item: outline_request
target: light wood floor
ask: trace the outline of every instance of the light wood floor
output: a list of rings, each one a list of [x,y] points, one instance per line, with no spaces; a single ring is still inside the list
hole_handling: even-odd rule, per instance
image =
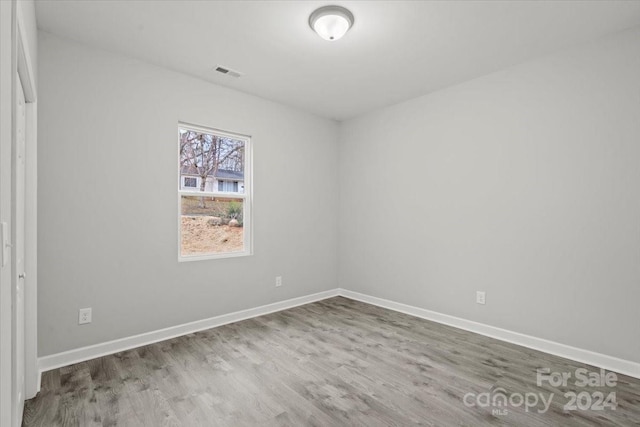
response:
[[[585,365],[341,297],[330,299],[46,372],[39,395],[25,404],[24,426],[354,426],[461,425],[574,426],[640,425],[640,381],[620,374],[616,387],[578,388],[571,379],[567,387],[536,386],[536,368],[547,368],[555,372],[574,372]],[[469,393],[498,393],[501,386],[508,397],[518,393],[555,393],[549,411],[541,415],[534,407],[527,412],[523,407],[508,406],[506,415],[492,414],[492,407],[467,407],[462,400]],[[616,392],[617,409],[562,411],[568,401],[563,394],[572,390],[576,392]],[[475,401],[469,394],[466,401]]]

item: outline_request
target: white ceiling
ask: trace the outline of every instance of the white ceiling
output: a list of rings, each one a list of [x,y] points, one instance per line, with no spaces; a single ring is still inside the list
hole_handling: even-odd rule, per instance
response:
[[[302,109],[326,117],[341,120],[408,99],[603,35],[640,25],[640,1],[340,1],[185,1],[171,0],[114,1],[42,1],[36,1],[37,22],[40,29],[90,45],[121,53],[216,83]],[[352,10],[356,23],[343,39],[335,42],[324,41],[309,29],[308,18],[313,9],[328,4],[339,4]],[[223,65],[245,73],[237,79],[214,72],[215,65]]]

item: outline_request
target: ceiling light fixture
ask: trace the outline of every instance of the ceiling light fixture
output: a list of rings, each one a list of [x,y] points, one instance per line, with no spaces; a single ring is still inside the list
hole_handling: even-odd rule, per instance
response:
[[[346,32],[350,29],[354,22],[354,17],[352,13],[344,7],[338,6],[324,6],[314,11],[309,18],[309,26],[322,38],[329,41],[334,41],[339,39],[344,36]]]

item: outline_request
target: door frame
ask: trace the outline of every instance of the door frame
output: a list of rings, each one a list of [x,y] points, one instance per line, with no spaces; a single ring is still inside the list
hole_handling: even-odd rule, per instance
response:
[[[34,397],[39,387],[39,373],[37,359],[37,228],[36,216],[37,212],[37,141],[36,137],[37,121],[36,87],[35,82],[36,71],[31,58],[37,53],[31,52],[29,48],[25,18],[31,21],[32,16],[23,16],[23,13],[33,13],[32,9],[22,10],[26,8],[16,0],[0,1],[0,86],[3,94],[11,94],[0,98],[0,222],[6,225],[6,249],[10,248],[15,231],[13,216],[15,207],[12,203],[15,190],[13,159],[12,152],[16,134],[16,95],[18,75],[21,79],[26,103],[26,118],[25,223],[25,269],[33,273],[25,282],[25,361],[25,398]],[[11,426],[14,418],[14,390],[12,370],[13,347],[12,343],[13,325],[12,295],[17,273],[13,271],[12,251],[8,249],[6,262],[0,264],[0,426]],[[4,236],[0,246],[4,247]]]
[[[11,426],[13,417],[13,402],[12,359],[13,355],[12,336],[14,327],[12,321],[12,290],[15,285],[10,246],[14,227],[12,201],[14,189],[12,159],[12,147],[15,139],[16,93],[17,75],[23,80],[23,89],[27,101],[26,108],[27,119],[26,130],[27,134],[25,184],[25,247],[25,268],[32,272],[25,283],[25,398],[30,398],[37,393],[39,385],[39,374],[37,360],[37,287],[37,231],[36,227],[37,197],[36,131],[37,125],[36,87],[35,82],[36,70],[32,61],[37,52],[29,50],[28,35],[34,38],[33,29],[24,22],[31,23],[35,18],[32,7],[16,0],[0,1],[0,88],[3,94],[0,100],[0,221],[6,225],[7,258],[5,263],[0,263],[0,426]],[[3,235],[0,247],[5,248]]]
[[[13,184],[12,207],[13,228],[11,241],[12,247],[12,323],[12,421],[15,426],[21,426],[25,400],[26,360],[25,347],[25,304],[24,297],[25,293],[26,251],[25,231],[26,227],[26,124],[26,100],[23,94],[24,90],[18,74],[16,74],[17,83],[16,88],[16,135],[12,149],[12,180]]]
[[[25,97],[25,108],[26,118],[25,129],[26,133],[25,182],[25,269],[27,273],[24,285],[25,317],[24,321],[25,363],[25,400],[34,397],[40,389],[40,375],[38,367],[37,344],[37,101],[35,71],[27,42],[26,29],[21,8],[16,8],[16,71],[21,81]],[[16,115],[12,113],[14,133],[16,123],[15,119]],[[13,92],[13,108],[15,108],[15,90]],[[15,76],[14,87],[18,84]],[[15,189],[14,182],[11,189]],[[15,141],[15,132],[13,136]]]
[[[0,264],[0,426],[10,425],[12,418],[12,382],[11,367],[13,350],[11,345],[12,333],[12,312],[11,308],[12,280],[11,261],[3,258]],[[10,238],[5,236],[5,232],[10,235],[11,219],[11,161],[13,96],[2,96],[0,100],[0,221],[5,226],[0,247],[4,254],[5,250],[4,242]],[[13,65],[14,51],[14,17],[15,3],[0,1],[0,89],[3,94],[12,92],[15,70]]]

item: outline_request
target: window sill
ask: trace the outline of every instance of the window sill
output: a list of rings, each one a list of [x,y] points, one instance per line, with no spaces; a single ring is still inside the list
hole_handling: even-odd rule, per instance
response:
[[[207,260],[222,259],[229,258],[244,257],[254,255],[249,251],[244,251],[240,252],[235,252],[215,254],[204,255],[184,256],[178,256],[178,262],[204,261]]]

